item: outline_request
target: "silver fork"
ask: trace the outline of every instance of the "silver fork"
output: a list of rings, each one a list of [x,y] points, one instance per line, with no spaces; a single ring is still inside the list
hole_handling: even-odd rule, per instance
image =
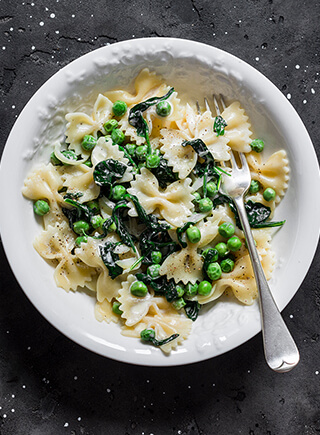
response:
[[[298,349],[286,325],[274,300],[269,287],[262,267],[248,220],[244,204],[244,196],[250,187],[251,179],[250,171],[244,153],[238,153],[241,166],[240,168],[232,151],[230,151],[231,162],[232,166],[231,176],[222,175],[222,182],[219,189],[221,193],[231,198],[236,206],[245,236],[254,273],[259,296],[259,301],[265,358],[270,368],[277,372],[287,372],[294,368],[298,363],[300,358]],[[218,100],[214,95],[213,98],[217,115],[221,114]],[[225,109],[225,104],[223,99],[220,95],[221,108]],[[206,109],[210,110],[210,106],[205,98]]]

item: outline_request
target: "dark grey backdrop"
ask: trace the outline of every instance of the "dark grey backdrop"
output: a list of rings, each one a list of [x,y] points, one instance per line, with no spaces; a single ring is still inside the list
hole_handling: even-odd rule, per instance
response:
[[[0,435],[85,434],[169,435],[180,434],[312,435],[320,432],[319,403],[320,399],[319,320],[320,297],[319,280],[319,251],[300,290],[284,311],[283,316],[296,340],[301,353],[301,363],[289,374],[274,374],[265,365],[260,335],[230,353],[205,362],[178,368],[149,368],[132,366],[106,359],[91,353],[68,340],[47,323],[26,298],[16,281],[1,249],[0,340]],[[60,68],[81,55],[106,44],[137,37],[169,36],[196,40],[226,50],[252,65],[264,74],[287,96],[305,123],[319,156],[319,92],[319,21],[320,1],[282,0],[134,0],[128,1],[76,0],[0,0],[0,83],[1,105],[0,140],[1,151],[18,114],[37,89]]]

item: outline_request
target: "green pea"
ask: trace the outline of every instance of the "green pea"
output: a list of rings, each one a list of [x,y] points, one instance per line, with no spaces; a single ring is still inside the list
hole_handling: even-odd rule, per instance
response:
[[[201,196],[198,192],[194,192],[193,195],[194,197],[193,202],[196,201],[194,202],[199,202],[201,200]]]
[[[124,115],[126,113],[127,109],[127,105],[124,101],[118,100],[113,104],[113,105],[112,109],[115,116],[119,117]]]
[[[96,138],[91,135],[85,135],[82,141],[81,145],[84,150],[89,151],[90,151],[96,146],[97,142]]]
[[[218,252],[219,257],[224,258],[227,254],[228,256],[229,250],[226,243],[222,242],[219,242],[215,247],[215,248]]]
[[[215,262],[209,264],[206,271],[208,276],[211,280],[218,280],[221,276],[222,271],[220,266],[219,263]]]
[[[154,264],[158,264],[161,263],[162,259],[162,253],[159,251],[152,251],[151,254],[151,259]]]
[[[115,314],[120,315],[124,312],[120,309],[121,304],[119,303],[121,302],[116,301],[114,301],[112,306],[112,310]]]
[[[198,207],[200,212],[208,212],[213,209],[213,205],[212,201],[208,198],[201,198],[198,203]]]
[[[252,180],[250,184],[249,192],[253,194],[257,193],[260,189],[260,183],[256,180]]]
[[[60,153],[63,154],[67,159],[72,160],[77,160],[77,156],[73,150],[64,150]],[[68,163],[61,163],[64,165],[68,165]]]
[[[228,222],[224,222],[219,226],[218,231],[221,236],[227,238],[233,236],[235,232],[235,228],[233,224]]]
[[[46,214],[50,211],[50,207],[47,201],[43,200],[38,200],[33,204],[34,213],[40,216],[44,216]]]
[[[141,281],[137,281],[133,282],[130,288],[130,291],[132,295],[139,297],[144,297],[147,295],[148,291],[148,289],[146,285]]]
[[[161,159],[159,155],[153,154],[146,156],[146,167],[150,169],[155,168],[156,168],[159,166],[160,162]]]
[[[136,148],[136,156],[138,159],[139,160],[145,160],[148,152],[148,148],[147,145],[141,145]]]
[[[137,148],[135,144],[130,143],[125,145],[125,148],[130,156],[134,157],[135,155],[136,148]]]
[[[198,243],[201,239],[201,233],[199,229],[195,226],[191,226],[186,230],[186,234],[188,239],[191,243]]]
[[[211,180],[208,184],[207,182],[207,194],[210,196],[214,196],[217,192],[217,188],[216,184],[212,181]]]
[[[276,193],[274,189],[270,188],[266,188],[263,193],[263,198],[267,201],[271,201],[275,199],[276,195]]]
[[[256,139],[252,141],[250,145],[252,150],[258,153],[262,152],[264,148],[264,142],[260,139]]]
[[[198,292],[198,285],[197,283],[193,284],[189,282],[186,286],[185,289],[185,297],[187,298],[191,298],[197,294]]]
[[[126,189],[124,186],[120,185],[115,185],[112,189],[112,198],[116,201],[122,200],[126,194]]]
[[[90,159],[87,160],[87,161],[82,164],[86,165],[87,167],[91,167],[89,168],[93,167],[93,165]]]
[[[160,101],[156,106],[156,112],[158,116],[165,117],[169,115],[171,111],[171,104],[167,101]]]
[[[99,201],[97,200],[92,200],[88,202],[87,205],[90,209],[91,210],[95,213],[98,213],[100,210]]]
[[[153,264],[149,266],[148,266],[147,270],[147,274],[153,278],[157,278],[159,275],[160,264]]]
[[[181,297],[177,299],[175,299],[172,303],[173,307],[177,310],[179,310],[183,308],[186,304],[186,303],[182,297]]]
[[[114,144],[120,144],[124,141],[125,137],[124,133],[120,130],[120,129],[116,128],[112,130],[111,135],[112,140]]]
[[[102,225],[105,221],[106,220],[101,217],[103,216],[97,215],[96,215],[92,217],[90,221],[93,228],[96,229],[102,226]]]
[[[234,264],[235,264],[233,260],[229,258],[228,258],[221,261],[220,265],[222,272],[227,273],[231,272],[234,268]]]
[[[90,226],[86,221],[80,220],[73,224],[73,229],[75,233],[79,234],[83,234],[87,231],[88,231]]]
[[[87,236],[79,236],[81,237],[77,237],[75,241],[76,246],[80,247],[81,243],[87,243],[88,239]]]
[[[152,329],[145,329],[140,332],[140,338],[144,341],[150,341],[150,339],[154,339],[155,337],[155,331]]]
[[[104,124],[104,128],[107,133],[111,133],[113,130],[114,129],[118,127],[118,121],[114,119],[110,119]]]
[[[212,289],[212,287],[211,283],[205,280],[204,280],[200,282],[198,288],[198,294],[201,295],[205,296],[209,295]]]
[[[234,237],[229,238],[227,242],[227,246],[229,250],[233,252],[237,251],[241,248],[242,244],[241,240],[236,236],[232,236]]]
[[[181,285],[176,285],[175,289],[176,289],[178,297],[182,297],[184,295],[185,291],[184,287]]]
[[[52,152],[50,156],[51,163],[56,166],[59,165],[63,164],[62,163],[56,156],[54,152]]]
[[[116,229],[116,225],[114,222],[108,227],[108,231],[111,232],[115,231]]]

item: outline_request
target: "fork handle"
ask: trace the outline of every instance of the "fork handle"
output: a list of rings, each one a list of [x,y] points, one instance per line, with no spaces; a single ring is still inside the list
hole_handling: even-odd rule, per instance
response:
[[[271,369],[277,372],[285,372],[289,371],[297,365],[300,358],[298,349],[287,327],[275,302],[272,295],[264,273],[256,247],[247,216],[242,196],[233,199],[238,212],[247,243],[258,290],[262,329],[264,349],[265,356],[267,363]]]

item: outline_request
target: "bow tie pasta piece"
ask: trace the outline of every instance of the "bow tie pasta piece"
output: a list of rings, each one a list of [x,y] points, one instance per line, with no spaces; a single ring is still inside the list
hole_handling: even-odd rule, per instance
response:
[[[173,171],[178,173],[180,179],[185,179],[189,174],[192,170],[196,164],[198,157],[196,153],[190,145],[183,147],[181,143],[185,140],[185,136],[179,130],[173,129],[162,129],[161,134],[162,138],[160,140],[162,153],[164,153],[164,158],[168,161],[168,165],[173,167]]]
[[[255,152],[252,152],[246,156],[251,173],[252,179],[259,181],[263,187],[263,189],[270,187],[274,189],[276,193],[276,197],[273,202],[278,205],[284,195],[287,188],[290,176],[289,162],[285,150],[281,150],[274,153],[265,161],[262,160],[262,155]],[[270,206],[270,202],[263,201],[265,205]]]
[[[109,275],[108,270],[101,258],[99,250],[99,244],[101,244],[101,240],[97,240],[92,238],[89,238],[87,243],[82,243],[80,247],[75,250],[75,253],[80,260],[97,271],[98,275],[96,288],[98,301],[102,303],[105,299],[110,302],[111,302],[113,298],[116,298],[121,287],[122,282],[126,280],[126,274],[120,275],[113,280]],[[116,236],[112,236],[103,240],[112,242],[120,240]]]
[[[201,235],[201,240],[197,243],[191,243],[187,240],[187,247],[183,248],[179,251],[173,253],[168,256],[161,266],[159,271],[161,275],[166,275],[168,280],[173,278],[177,285],[181,280],[185,285],[189,282],[194,283],[203,279],[203,274],[202,270],[203,266],[203,260],[201,255],[198,251],[213,241],[218,234],[218,228],[220,223],[228,220],[229,218],[226,206],[220,206],[206,222],[202,221],[195,225],[199,228]]]
[[[76,167],[65,167],[65,171],[61,178],[64,180],[63,187],[67,187],[68,193],[75,193],[73,194],[82,193],[77,200],[81,203],[87,202],[97,198],[100,193],[100,187],[95,184],[93,177],[93,169],[85,165],[81,165]]]
[[[244,246],[237,252],[234,270],[228,274],[222,273],[221,279],[215,282],[214,288],[209,296],[201,299],[198,297],[199,302],[202,304],[210,302],[223,294],[223,292],[230,289],[239,301],[247,305],[251,305],[257,296],[257,291],[256,284],[248,251]],[[275,256],[270,246],[271,238],[271,229],[258,229],[253,231],[253,235],[257,244],[257,248],[261,261],[262,266],[267,280],[270,280],[275,263]]]
[[[148,313],[140,322],[131,327],[124,326],[122,330],[122,335],[133,337],[140,337],[140,333],[142,330],[151,328],[155,330],[155,336],[157,340],[162,340],[174,334],[180,334],[177,338],[166,344],[160,347],[163,352],[169,353],[185,340],[190,335],[192,327],[192,321],[179,313],[163,298],[159,297],[153,297]]]
[[[163,219],[173,226],[178,227],[182,225],[192,213],[194,206],[192,202],[193,198],[192,192],[192,188],[190,187],[191,179],[179,180],[171,184],[163,191],[159,191],[159,184],[157,178],[146,168],[141,168],[141,174],[137,175],[135,180],[131,182],[131,186],[128,190],[128,193],[137,196],[142,206],[148,214],[152,213],[157,207]],[[136,210],[132,204],[129,213],[130,216],[137,216]]]
[[[64,220],[63,214],[59,205],[63,204],[64,202],[63,198],[59,191],[63,186],[63,180],[60,172],[58,168],[49,163],[48,165],[42,164],[32,171],[25,180],[22,190],[23,195],[27,198],[35,201],[39,199],[47,199],[50,206],[50,212],[43,216],[43,221],[45,229],[49,225],[54,225],[55,222]]]
[[[235,151],[247,153],[251,151],[250,145],[251,141],[250,137],[252,133],[250,129],[251,125],[248,121],[248,117],[245,113],[244,109],[241,108],[239,102],[234,102],[224,110],[221,115],[223,119],[227,122],[227,126],[225,128],[225,133],[224,135],[228,141],[228,145]]]
[[[68,113],[66,116],[67,124],[66,135],[66,142],[70,144],[70,148],[74,149],[78,155],[83,152],[81,145],[82,140],[85,135],[90,135],[97,136],[97,132],[103,130],[103,124],[112,117],[112,102],[102,94],[99,94],[94,106],[91,116],[81,112]]]
[[[113,312],[112,308],[112,304],[110,303],[106,300],[100,302],[97,301],[95,305],[94,312],[95,317],[99,322],[103,322],[104,321],[108,323],[112,322],[117,323],[118,323],[120,319],[118,315]]]
[[[217,136],[213,130],[214,120],[210,111],[208,110],[201,114],[196,114],[195,112],[189,104],[187,104],[185,109],[184,116],[181,121],[177,121],[176,123],[185,140],[190,140],[200,138],[204,142],[215,159],[219,161],[226,161],[230,159],[228,151],[231,148],[227,145],[228,139],[224,136]]]
[[[129,160],[125,156],[124,152],[120,150],[118,146],[114,146],[111,140],[106,140],[105,137],[101,137],[97,142],[97,144],[93,150],[91,156],[91,160],[94,167],[97,164],[101,161],[108,159],[112,159],[117,160],[125,164],[127,168],[122,178],[117,182],[122,183],[131,181],[133,178],[130,167],[128,166]]]
[[[120,310],[124,312],[120,316],[125,320],[125,324],[130,327],[135,325],[143,319],[148,312],[153,298],[153,293],[149,293],[149,291],[145,297],[137,297],[131,294],[130,289],[132,283],[136,281],[135,276],[129,275],[126,281],[122,283],[122,287],[118,294],[121,295],[117,298],[120,303]]]
[[[134,82],[134,90],[132,93],[127,91],[120,90],[109,91],[103,94],[109,99],[114,102],[117,100],[121,100],[125,102],[128,106],[132,106],[137,104],[147,99],[157,95],[157,93],[164,91],[164,95],[166,93],[166,89],[170,89],[163,83],[163,79],[161,77],[157,76],[155,72],[150,72],[148,68],[145,68],[139,73]]]
[[[57,286],[62,288],[67,291],[71,290],[75,291],[79,285],[79,287],[83,287],[92,280],[92,276],[95,274],[95,270],[84,263],[77,256],[70,254],[74,245],[74,235],[67,222],[63,221],[64,222],[56,222],[55,226],[50,226],[37,237],[34,242],[34,246],[38,253],[44,258],[48,260],[57,261],[58,263],[55,269],[54,278]]]

